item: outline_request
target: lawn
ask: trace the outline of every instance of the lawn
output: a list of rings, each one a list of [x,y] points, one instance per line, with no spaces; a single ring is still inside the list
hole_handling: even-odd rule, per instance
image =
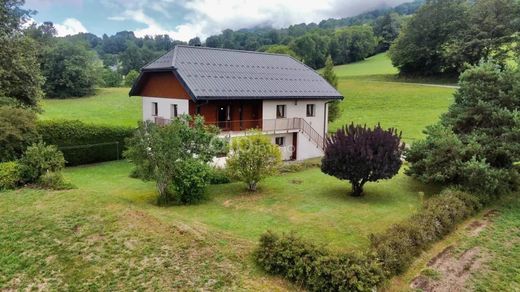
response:
[[[156,196],[153,182],[146,183],[128,177],[131,167],[129,163],[121,161],[66,169],[65,177],[78,188],[66,191],[50,191],[27,189],[0,193],[0,254],[7,255],[0,257],[0,289],[20,289],[28,287],[43,287],[50,290],[66,286],[68,290],[87,289],[105,290],[114,289],[130,290],[153,287],[158,289],[177,288],[191,289],[200,288],[214,289],[224,287],[260,290],[285,289],[287,284],[276,278],[267,277],[258,271],[250,256],[261,233],[269,229],[279,232],[296,231],[303,236],[338,250],[362,249],[367,246],[369,233],[382,231],[391,224],[407,218],[420,205],[421,193],[430,194],[438,190],[420,184],[401,174],[394,179],[367,185],[365,198],[352,198],[347,195],[350,189],[348,184],[322,174],[317,168],[270,178],[260,185],[260,191],[256,194],[246,193],[241,183],[210,186],[208,200],[196,206],[176,206],[161,208],[154,204]]]
[[[128,97],[129,88],[102,88],[97,91],[96,95],[90,97],[67,99],[44,99],[42,103],[43,112],[40,116],[41,119],[74,119],[92,123],[135,127],[137,123],[142,118],[141,97]]]

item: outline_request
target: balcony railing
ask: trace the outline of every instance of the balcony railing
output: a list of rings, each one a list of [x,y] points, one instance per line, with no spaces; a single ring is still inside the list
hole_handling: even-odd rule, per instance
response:
[[[213,125],[219,127],[224,133],[228,132],[252,130],[259,130],[265,133],[274,134],[292,131],[300,131],[306,135],[311,140],[320,148],[323,149],[325,141],[323,137],[303,118],[285,118],[281,119],[268,119],[246,120],[238,120],[215,122],[206,122],[207,125]],[[163,125],[169,124],[172,120],[159,117],[155,117],[154,121],[156,124]]]

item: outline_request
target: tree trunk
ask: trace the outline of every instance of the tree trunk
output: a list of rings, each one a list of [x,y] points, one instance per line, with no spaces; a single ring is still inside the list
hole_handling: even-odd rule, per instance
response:
[[[355,197],[359,197],[363,196],[363,188],[364,182],[362,181],[360,182],[353,182],[352,185],[352,191],[351,196]]]
[[[252,181],[248,183],[248,190],[254,192],[256,192],[257,188],[257,182],[253,181]]]
[[[162,180],[157,180],[157,182],[156,184],[159,194],[157,201],[157,204],[161,206],[161,205],[165,205],[169,203],[170,200],[169,195],[167,189],[167,183],[160,181]]]

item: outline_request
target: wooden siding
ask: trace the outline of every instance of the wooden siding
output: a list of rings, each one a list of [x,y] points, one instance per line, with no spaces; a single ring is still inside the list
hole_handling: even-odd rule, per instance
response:
[[[198,114],[205,118],[206,123],[216,125],[226,130],[237,131],[257,128],[261,128],[262,122],[262,101],[254,100],[235,100],[231,101],[217,101],[203,102],[196,104],[190,101],[190,115],[197,115],[197,105],[199,109]],[[221,122],[219,123],[218,117],[220,108],[226,108],[230,106],[230,121]]]
[[[171,98],[184,99],[190,99],[189,95],[178,80],[176,78],[173,73],[169,72],[149,72],[145,74],[141,91],[138,93],[140,96],[155,97]]]

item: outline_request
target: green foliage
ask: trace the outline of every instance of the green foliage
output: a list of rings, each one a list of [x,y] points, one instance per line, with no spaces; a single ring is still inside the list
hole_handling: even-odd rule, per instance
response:
[[[388,13],[383,16],[378,17],[373,25],[374,34],[378,39],[378,45],[376,51],[381,52],[387,51],[390,47],[392,43],[398,36],[400,32],[402,23],[401,19],[397,13]]]
[[[232,181],[231,180],[228,173],[226,169],[219,168],[215,167],[212,167],[209,172],[209,183],[213,185],[224,184],[230,183]]]
[[[16,0],[6,0],[0,2],[0,104],[6,105],[6,100],[12,101],[8,104],[15,105],[21,105],[29,107],[37,107],[38,101],[43,95],[41,88],[43,82],[37,58],[36,59],[37,46],[30,38],[26,37],[21,34],[22,27],[30,18],[32,12],[22,8],[24,1]]]
[[[246,136],[236,138],[231,141],[231,149],[227,161],[227,168],[231,176],[247,184],[249,191],[256,191],[257,185],[261,180],[270,175],[276,173],[278,167],[281,163],[281,152],[278,146],[272,144],[269,137],[260,133],[252,132]]]
[[[407,174],[416,178],[425,183],[438,183],[442,184],[449,183],[456,183],[459,179],[461,172],[460,168],[463,162],[474,156],[478,151],[479,145],[473,145],[470,147],[466,147],[456,134],[450,129],[441,125],[428,126],[425,131],[426,139],[415,142],[410,149],[406,150],[406,160],[411,163],[410,167],[406,170]]]
[[[482,207],[482,204],[478,198],[463,192],[454,190],[447,190],[439,195],[426,201],[422,209],[416,214],[404,222],[393,226],[383,233],[371,236],[371,245],[373,251],[381,261],[386,274],[390,276],[398,275],[406,270],[416,257],[433,243],[441,239],[447,234],[455,228],[457,224],[479,211]]]
[[[14,160],[20,157],[27,146],[36,141],[38,137],[35,122],[36,124],[36,116],[34,112],[24,109],[5,106],[0,106],[0,162]]]
[[[139,72],[135,70],[131,70],[125,77],[124,82],[125,86],[129,87],[133,86],[134,83],[137,79],[139,75]]]
[[[121,74],[116,71],[110,70],[112,69],[105,68],[104,70],[103,68],[103,73],[102,77],[103,81],[105,87],[118,87],[122,85],[122,83],[123,79]]]
[[[264,51],[268,53],[283,54],[288,55],[298,60],[301,60],[301,57],[292,50],[289,46],[285,45],[270,45],[272,46],[267,46],[263,48],[260,48],[260,50],[266,49]]]
[[[55,145],[48,145],[42,142],[38,142],[29,146],[20,160],[24,182],[29,183],[37,182],[41,176],[48,172],[59,172],[65,167],[65,160],[63,155]]]
[[[335,32],[333,39],[337,44],[336,46],[331,45],[330,51],[335,64],[341,64],[354,62],[362,60],[374,53],[377,45],[377,40],[375,36],[372,27],[366,25],[362,26],[353,26],[340,29]]]
[[[425,182],[456,184],[468,190],[493,196],[502,194],[515,189],[517,173],[513,166],[513,162],[520,160],[520,119],[518,113],[520,106],[520,70],[502,69],[491,63],[485,63],[469,69],[460,76],[460,88],[455,95],[455,102],[441,119],[441,125],[428,128],[426,132],[428,136],[426,140],[415,143],[407,153],[407,160],[412,163],[407,173]]]
[[[147,47],[139,47],[135,44],[130,41],[128,46],[119,56],[119,60],[121,63],[121,74],[126,75],[133,70],[138,70],[148,63],[159,57],[163,52],[154,51]]]
[[[14,161],[8,162],[0,162],[0,190],[14,189],[23,181],[22,176],[22,171],[20,166],[18,162]]]
[[[81,97],[91,95],[95,92],[95,86],[100,83],[101,72],[102,68],[101,63],[94,52],[90,51],[82,44],[76,44],[65,41],[60,41],[54,46],[48,48],[42,57],[42,66],[45,79],[44,90],[47,98],[60,98]]]
[[[134,130],[128,127],[108,126],[89,124],[74,120],[55,120],[51,121],[42,121],[38,122],[37,127],[38,132],[41,136],[43,141],[48,144],[56,145],[62,150],[68,165],[77,165],[116,160],[121,157],[125,146],[125,139],[131,136]]]
[[[196,202],[202,198],[205,188],[209,181],[209,170],[207,165],[220,149],[213,148],[213,143],[218,140],[215,131],[206,127],[202,118],[197,116],[193,121],[188,115],[181,118],[173,120],[167,126],[159,126],[148,121],[140,123],[133,136],[127,140],[128,149],[124,153],[125,157],[135,164],[138,176],[144,179],[154,179],[159,193],[158,201],[160,205],[176,202],[187,204]]]
[[[44,96],[41,88],[43,81],[36,55],[36,45],[32,40],[26,37],[16,36],[0,42],[0,97],[13,99],[23,106],[32,107],[37,107],[39,100]]]
[[[334,255],[324,248],[313,245],[292,234],[281,236],[268,232],[261,236],[259,246],[255,253],[255,260],[264,270],[273,275],[280,275],[299,285],[303,286],[310,291],[371,291],[384,281],[384,277],[380,265],[374,258],[367,256],[359,256],[352,254],[346,254]]]
[[[177,163],[177,174],[172,179],[172,186],[175,192],[173,195],[173,200],[168,199],[163,202],[159,202],[159,204],[167,204],[173,202],[184,204],[191,204],[196,203],[204,199],[206,187],[210,184],[210,168],[205,161],[195,158],[189,158],[178,162]]]
[[[321,73],[322,77],[332,86],[337,89],[338,83],[338,78],[334,70],[334,64],[332,58],[328,55],[326,62],[325,67]],[[331,122],[337,120],[341,116],[340,101],[338,100],[334,100],[328,104],[328,121]]]
[[[425,75],[442,74],[456,74],[463,71],[467,64],[476,65],[481,60],[492,60],[504,66],[511,57],[511,53],[520,39],[520,2],[513,0],[480,0],[476,1],[452,0],[429,0],[410,20],[390,50],[393,63],[400,69],[401,73],[408,73]]]
[[[63,190],[75,188],[72,184],[66,182],[63,176],[62,172],[46,172],[38,179],[37,184],[40,187],[45,189],[58,190]]]
[[[467,8],[465,0],[428,0],[408,22],[397,39],[390,49],[390,54],[393,64],[398,67],[401,73],[410,74],[419,74],[430,75],[442,73],[451,73],[458,72],[445,59],[442,52],[443,46],[449,41],[455,38],[459,31],[465,29],[467,21],[466,12]]]

